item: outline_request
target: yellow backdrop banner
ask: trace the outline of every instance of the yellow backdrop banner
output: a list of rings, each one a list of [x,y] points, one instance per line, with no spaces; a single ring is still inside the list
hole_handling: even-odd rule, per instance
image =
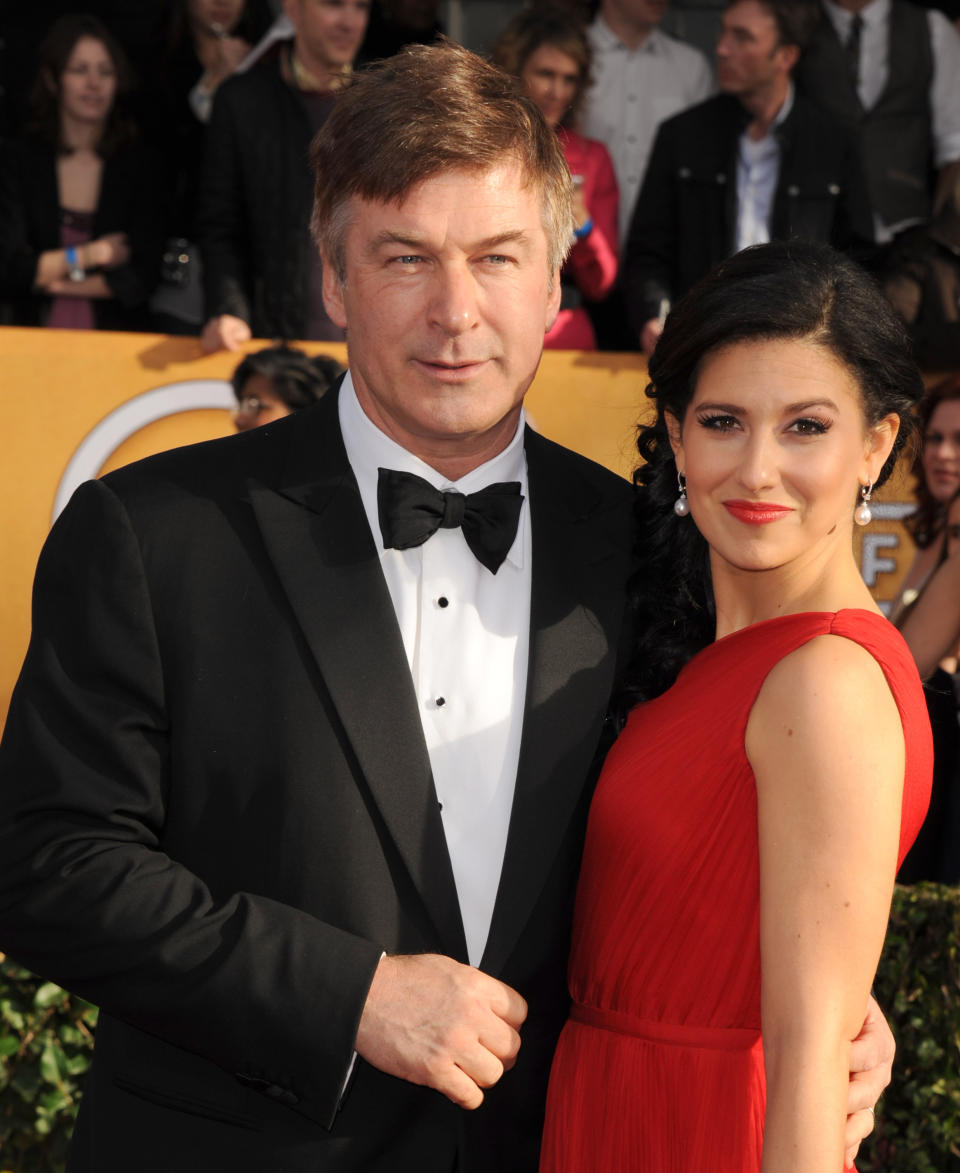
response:
[[[11,691],[28,642],[30,587],[39,550],[53,520],[77,484],[132,461],[172,447],[231,434],[233,396],[228,380],[242,354],[203,355],[196,339],[141,334],[0,328],[0,394],[4,439],[0,485],[0,724],[5,716]],[[645,362],[637,355],[547,351],[525,404],[532,424],[544,434],[628,477],[635,464],[635,426],[648,412]],[[866,578],[880,600],[890,599],[913,551],[899,524],[910,496],[900,481],[888,493],[860,553]],[[308,353],[329,353],[345,362],[345,346],[303,343]],[[245,346],[245,354],[269,344],[261,341]]]

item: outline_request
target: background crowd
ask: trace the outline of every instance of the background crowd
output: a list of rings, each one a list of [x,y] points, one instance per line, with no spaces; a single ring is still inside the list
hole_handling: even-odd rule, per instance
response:
[[[473,44],[514,75],[560,137],[577,190],[577,237],[563,278],[563,311],[547,346],[651,352],[672,305],[714,263],[748,245],[788,237],[831,242],[872,269],[913,331],[919,359],[929,371],[960,366],[960,43],[950,0],[927,9],[909,0],[732,0],[701,9],[700,48],[664,31],[667,0],[538,0]],[[443,33],[447,7],[436,0],[213,0],[155,0],[134,6],[91,0],[82,15],[60,0],[17,15],[4,32],[6,83],[0,113],[0,319],[2,323],[149,330],[202,336],[206,350],[235,349],[251,338],[340,340],[321,303],[321,265],[310,243],[310,143],[355,68]]]

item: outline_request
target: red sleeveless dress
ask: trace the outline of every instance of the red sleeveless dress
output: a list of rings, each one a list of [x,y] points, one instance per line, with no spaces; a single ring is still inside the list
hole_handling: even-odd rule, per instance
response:
[[[540,1170],[550,1173],[760,1173],[765,1097],[760,1021],[759,878],[756,788],[744,747],[747,720],[764,678],[782,658],[819,634],[843,635],[865,648],[881,666],[901,715],[907,748],[899,858],[903,859],[922,822],[930,795],[933,745],[918,673],[903,639],[886,619],[866,609],[785,616],[751,626],[713,643],[688,663],[669,692],[635,709],[607,758],[591,808],[575,913],[569,981],[573,1005],[553,1062]]]

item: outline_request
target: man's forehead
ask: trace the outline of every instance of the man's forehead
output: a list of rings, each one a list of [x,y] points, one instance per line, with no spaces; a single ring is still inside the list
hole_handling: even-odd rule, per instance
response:
[[[481,168],[450,168],[439,170],[415,183],[395,198],[378,199],[355,194],[348,201],[350,223],[356,227],[382,226],[386,223],[411,226],[420,223],[426,228],[434,219],[470,216],[503,223],[503,229],[526,227],[532,232],[542,228],[540,212],[540,194],[516,162]]]

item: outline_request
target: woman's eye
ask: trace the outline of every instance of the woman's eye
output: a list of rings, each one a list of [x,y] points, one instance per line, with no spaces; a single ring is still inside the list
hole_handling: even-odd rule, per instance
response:
[[[712,430],[725,431],[731,430],[738,426],[738,421],[735,416],[728,414],[716,414],[700,416],[699,423],[704,427]]]
[[[791,425],[791,429],[797,433],[803,435],[820,435],[825,433],[829,429],[829,424],[824,421],[814,418],[806,417],[797,420]]]

